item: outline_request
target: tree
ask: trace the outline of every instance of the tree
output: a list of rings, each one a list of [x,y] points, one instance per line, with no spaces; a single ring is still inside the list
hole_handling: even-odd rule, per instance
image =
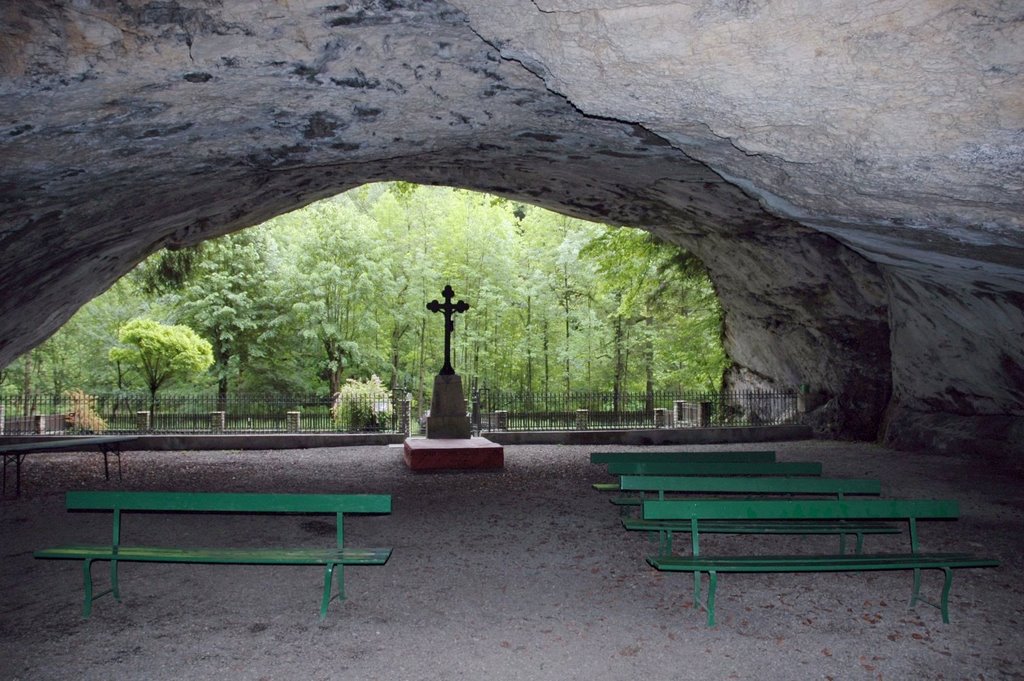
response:
[[[375,222],[360,211],[352,199],[343,195],[310,206],[278,223],[283,227],[279,236],[287,253],[282,266],[281,299],[290,303],[290,310],[276,323],[293,325],[297,339],[313,344],[319,357],[320,376],[327,380],[331,394],[338,393],[347,372],[367,374],[378,372],[386,361],[375,351],[379,325],[373,314],[374,308],[380,305],[378,294],[382,287],[382,277],[388,273],[377,265],[389,244],[374,233]]]
[[[111,348],[109,355],[111,360],[127,365],[139,373],[145,382],[150,393],[150,410],[155,411],[156,393],[165,383],[174,378],[183,378],[204,371],[213,364],[212,345],[190,328],[182,325],[165,325],[150,319],[138,318],[125,323],[118,331],[118,338],[122,346]]]
[[[214,359],[213,372],[218,382],[218,409],[225,409],[230,379],[240,379],[250,360],[264,358],[269,354],[264,337],[276,313],[275,299],[269,284],[272,273],[267,262],[266,228],[257,227],[204,243],[201,256],[192,262],[190,276],[179,284],[175,292],[168,294],[167,299],[178,311],[179,319],[211,341]]]

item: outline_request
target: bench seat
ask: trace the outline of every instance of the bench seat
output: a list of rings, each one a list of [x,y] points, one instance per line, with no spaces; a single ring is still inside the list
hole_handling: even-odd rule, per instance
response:
[[[998,561],[963,553],[907,553],[899,554],[722,556],[652,556],[647,558],[648,564],[662,571],[692,572],[698,578],[701,572],[707,572],[709,576],[707,603],[701,603],[695,586],[695,602],[702,605],[708,612],[708,626],[714,626],[714,611],[718,572],[764,573],[769,572],[830,572],[845,571],[914,570],[914,585],[909,607],[914,607],[919,601],[941,609],[943,623],[948,623],[948,597],[952,585],[952,568],[981,568],[998,566]],[[939,604],[931,603],[920,596],[921,577],[920,571],[924,569],[942,569],[945,576]]]
[[[320,565],[333,564],[356,565],[384,565],[392,553],[392,548],[287,548],[190,548],[186,549],[167,547],[118,546],[116,550],[112,546],[96,545],[74,545],[51,548],[35,552],[34,557],[41,558],[95,560],[114,560],[140,562],[177,562],[200,563],[300,565]]]
[[[748,500],[695,499],[683,501],[644,500],[642,515],[644,520],[677,523],[683,527],[689,525],[693,550],[689,556],[670,555],[666,552],[646,558],[649,565],[660,571],[693,573],[694,604],[706,608],[708,626],[714,626],[718,572],[823,572],[889,570],[914,570],[910,608],[920,602],[941,609],[943,622],[949,623],[948,600],[954,568],[981,568],[998,566],[998,560],[965,553],[933,553],[920,551],[917,527],[920,520],[955,520],[960,516],[956,500],[842,499],[832,501],[808,499],[774,500]],[[768,523],[781,522],[797,527],[820,525],[834,528],[881,521],[903,521],[909,526],[910,553],[762,555],[707,555],[700,552],[699,534],[725,525],[731,533],[736,524],[757,527]],[[934,603],[920,597],[921,573],[925,569],[941,569],[945,579],[939,603]],[[709,581],[707,601],[701,601],[701,575],[708,572]]]
[[[109,593],[119,602],[118,564],[124,562],[147,562],[276,565],[323,565],[325,569],[320,618],[324,620],[330,601],[344,598],[344,566],[384,565],[391,556],[391,548],[356,548],[344,546],[344,516],[350,514],[386,514],[391,512],[391,495],[367,494],[284,494],[193,492],[145,492],[73,491],[66,495],[67,510],[112,510],[113,522],[112,543],[97,545],[67,545],[39,550],[33,554],[38,559],[82,559],[84,590],[83,617],[89,618],[93,600]],[[286,514],[316,513],[336,515],[334,545],[319,547],[185,547],[126,545],[120,541],[123,511],[176,512],[204,513],[212,518],[216,514],[230,513],[259,514],[263,513]],[[91,567],[94,561],[108,561],[110,565],[110,588],[94,597]],[[332,585],[336,578],[339,592],[332,597]]]
[[[715,556],[704,555],[698,556],[651,556],[646,559],[648,563],[659,570],[668,571],[704,572],[789,572],[846,571],[951,568],[995,567],[999,563],[992,559],[982,558],[966,553],[879,553],[881,554],[783,555]]]
[[[900,534],[904,528],[894,523],[878,521],[853,521],[789,520],[726,520],[722,521],[705,521],[700,524],[700,532],[705,533],[734,534],[832,535],[838,535],[840,539],[840,554],[845,554],[845,536],[856,535],[856,553],[860,554],[863,549],[863,536],[867,534]],[[672,553],[673,533],[689,533],[691,529],[690,521],[650,520],[632,517],[620,519],[625,530],[657,532],[660,538],[659,553],[665,557]]]

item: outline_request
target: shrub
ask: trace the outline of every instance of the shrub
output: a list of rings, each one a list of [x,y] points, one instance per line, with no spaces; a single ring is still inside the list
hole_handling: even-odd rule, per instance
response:
[[[353,431],[380,430],[392,416],[392,406],[389,392],[377,376],[373,375],[365,381],[350,378],[334,396],[331,410],[332,420],[340,430]]]
[[[70,402],[70,408],[66,418],[67,429],[72,432],[91,433],[101,433],[107,429],[107,424],[96,411],[97,398],[80,389],[64,391]]]

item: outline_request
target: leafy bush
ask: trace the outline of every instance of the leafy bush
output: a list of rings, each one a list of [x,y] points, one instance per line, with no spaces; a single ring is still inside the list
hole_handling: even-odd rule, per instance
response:
[[[64,391],[70,402],[70,408],[66,418],[66,426],[69,431],[85,433],[101,433],[107,429],[107,424],[96,411],[97,398],[80,389]]]
[[[332,419],[340,430],[351,431],[380,430],[387,424],[392,415],[392,406],[389,392],[378,376],[374,375],[365,381],[350,378],[334,396],[331,411]]]

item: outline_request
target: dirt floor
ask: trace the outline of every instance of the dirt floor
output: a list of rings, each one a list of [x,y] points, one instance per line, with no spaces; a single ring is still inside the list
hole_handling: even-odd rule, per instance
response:
[[[643,561],[655,546],[647,537],[622,530],[615,507],[589,484],[609,478],[588,460],[589,451],[622,447],[509,446],[503,471],[418,474],[407,470],[398,447],[260,451],[125,453],[123,481],[105,481],[98,454],[38,454],[24,464],[23,495],[0,504],[0,679],[518,679],[541,680],[598,679],[1024,679],[1024,586],[1020,578],[1024,548],[1024,491],[1020,474],[964,458],[896,452],[868,444],[808,442],[765,444],[784,460],[822,460],[826,476],[880,477],[886,497],[956,498],[962,504],[960,521],[920,523],[923,550],[965,550],[999,558],[1000,568],[957,571],[952,585],[949,626],[932,607],[906,608],[911,586],[910,572],[721,575],[716,628],[707,628],[703,612],[693,607],[690,576],[657,573]],[[64,511],[63,492],[73,489],[111,489],[392,494],[392,515],[352,518],[346,524],[347,545],[395,549],[387,566],[347,569],[348,601],[333,603],[325,621],[318,620],[322,570],[316,567],[121,564],[122,604],[106,597],[96,601],[91,619],[81,619],[82,571],[78,561],[33,559],[32,551],[65,543],[110,540],[111,514]],[[332,516],[257,516],[135,513],[124,517],[123,541],[175,545],[331,545]],[[703,550],[833,551],[835,538],[708,536]],[[866,539],[867,550],[904,550],[905,537],[875,536]],[[925,590],[938,596],[941,572],[925,572]],[[105,562],[94,568],[97,584],[105,583]]]

